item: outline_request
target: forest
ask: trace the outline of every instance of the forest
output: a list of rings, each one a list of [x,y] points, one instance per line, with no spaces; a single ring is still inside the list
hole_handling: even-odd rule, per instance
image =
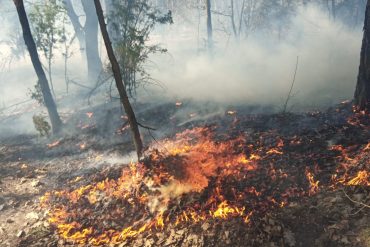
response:
[[[370,247],[370,0],[24,0],[2,0],[0,6],[0,169],[0,246],[8,247],[177,246],[325,247]]]

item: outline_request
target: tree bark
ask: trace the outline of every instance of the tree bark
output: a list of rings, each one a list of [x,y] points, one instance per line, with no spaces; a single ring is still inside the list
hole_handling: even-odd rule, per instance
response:
[[[208,40],[207,38],[208,44],[208,50],[211,52],[213,49],[213,34],[212,21],[211,4],[211,0],[206,0],[207,18],[207,32]]]
[[[106,48],[108,56],[112,66],[112,69],[116,84],[120,96],[121,102],[124,108],[127,115],[131,130],[138,158],[139,160],[142,155],[143,145],[139,130],[138,122],[137,121],[134,112],[130,103],[123,83],[119,65],[115,56],[109,36],[104,18],[103,11],[99,0],[94,0],[96,11],[98,18],[99,23],[102,34]]]
[[[335,0],[333,0],[331,1],[332,7],[332,15],[334,21],[336,18],[336,4]]]
[[[32,63],[35,71],[38,77],[38,82],[41,88],[42,93],[45,105],[47,109],[51,123],[53,133],[57,133],[61,128],[62,122],[58,113],[56,105],[51,93],[47,78],[41,64],[37,50],[30,28],[26,12],[24,6],[23,0],[13,0],[17,10],[17,12],[22,29],[23,33],[23,37],[31,58]]]
[[[64,0],[63,2],[67,11],[67,14],[71,22],[73,27],[80,46],[80,50],[83,50],[84,48],[85,41],[84,37],[84,33],[82,25],[80,23],[79,18],[74,10],[71,0]]]
[[[235,37],[237,37],[236,25],[235,24],[234,8],[234,0],[230,0],[231,8],[231,20],[233,32]]]
[[[102,69],[102,64],[99,56],[98,41],[98,21],[97,17],[94,13],[95,11],[93,3],[91,0],[82,0],[83,9],[86,15],[86,21],[84,26],[85,36],[85,40],[86,54],[88,69],[88,76],[89,84],[95,84],[100,73]]]
[[[107,22],[107,27],[108,33],[110,38],[113,43],[113,45],[116,41],[118,36],[116,30],[114,29],[114,25],[112,21],[112,18],[109,18],[113,13],[114,11],[114,5],[113,0],[105,0],[105,2],[106,14],[108,18]]]
[[[370,0],[368,0],[366,8],[365,19],[363,33],[364,31],[361,51],[359,72],[358,76],[356,89],[354,99],[355,97],[355,103],[359,108],[361,110],[370,110]]]

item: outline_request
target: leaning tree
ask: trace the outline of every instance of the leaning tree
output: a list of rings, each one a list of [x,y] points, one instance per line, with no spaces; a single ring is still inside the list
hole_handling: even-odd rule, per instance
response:
[[[43,97],[43,101],[47,109],[51,123],[53,133],[57,132],[61,129],[62,122],[58,113],[56,105],[51,93],[48,81],[39,58],[35,42],[32,35],[27,16],[24,6],[23,0],[13,0],[16,7],[17,12],[22,29],[23,33],[23,37],[31,58],[32,63],[35,71],[38,77],[38,85],[40,86]]]
[[[370,0],[368,0],[367,3],[365,17],[363,38],[361,51],[359,72],[358,76],[356,89],[355,94],[355,105],[357,105],[360,110],[370,110]]]
[[[127,115],[133,138],[133,139],[137,153],[138,159],[142,156],[143,146],[139,130],[139,125],[136,119],[134,112],[130,103],[128,97],[123,81],[119,65],[114,53],[110,38],[109,37],[106,24],[104,18],[103,12],[101,4],[99,0],[94,0],[97,15],[101,31],[106,48],[109,59],[111,63],[112,69],[116,84],[120,97],[121,102]]]

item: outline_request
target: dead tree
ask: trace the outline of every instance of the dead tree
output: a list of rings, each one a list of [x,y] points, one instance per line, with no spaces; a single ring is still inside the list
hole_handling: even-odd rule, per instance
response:
[[[52,127],[53,133],[57,133],[61,128],[62,122],[58,113],[56,105],[51,93],[50,89],[49,84],[44,71],[41,64],[37,50],[30,28],[26,12],[24,6],[23,0],[13,0],[17,10],[17,12],[22,29],[23,33],[23,37],[31,58],[32,63],[35,71],[38,77],[38,83],[40,86],[43,97],[43,100],[48,112]]]
[[[101,4],[99,0],[94,0],[97,15],[101,31],[106,48],[109,59],[111,63],[113,73],[118,91],[120,96],[121,102],[127,115],[131,130],[138,158],[142,157],[143,145],[139,130],[139,126],[135,115],[131,105],[128,98],[123,82],[119,65],[115,56],[109,36],[104,18],[103,12]]]
[[[361,110],[370,110],[370,0],[368,0],[366,8],[364,27],[363,32],[364,31],[361,51],[359,72],[358,76],[356,89],[354,99],[355,99],[355,103],[359,108]]]

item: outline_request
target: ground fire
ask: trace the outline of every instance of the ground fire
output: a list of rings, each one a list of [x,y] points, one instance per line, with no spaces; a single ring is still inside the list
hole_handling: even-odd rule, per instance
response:
[[[130,0],[124,1],[102,0],[13,0],[0,3],[0,196],[0,247],[323,247],[370,247],[370,0],[229,0]]]
[[[313,196],[321,191],[335,191],[361,187],[367,190],[370,184],[369,162],[360,164],[361,159],[368,158],[370,143],[366,143],[346,146],[342,145],[329,145],[324,151],[310,146],[319,144],[315,140],[297,136],[288,137],[280,135],[274,131],[259,132],[257,137],[246,134],[236,134],[214,125],[206,127],[197,127],[185,130],[171,138],[153,143],[147,151],[145,160],[137,163],[132,163],[122,170],[121,175],[116,178],[107,178],[99,182],[65,190],[48,192],[40,199],[43,207],[49,210],[48,220],[62,239],[69,243],[99,246],[111,244],[130,243],[140,235],[147,236],[173,228],[178,229],[206,222],[213,224],[222,221],[236,220],[246,228],[253,228],[257,221],[265,215],[280,208],[284,208]],[[356,128],[368,128],[361,123],[370,117],[363,113],[357,113],[348,120],[348,126],[356,122]],[[330,168],[330,177],[321,160],[331,160],[336,165]]]

